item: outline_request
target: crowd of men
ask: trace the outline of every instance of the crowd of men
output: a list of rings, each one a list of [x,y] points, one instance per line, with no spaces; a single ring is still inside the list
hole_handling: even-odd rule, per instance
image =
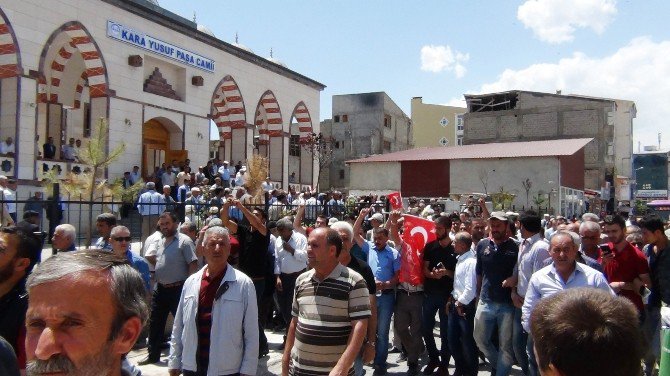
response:
[[[126,353],[146,339],[149,354],[139,365],[161,362],[161,351],[168,345],[167,365],[170,375],[255,375],[260,361],[270,350],[265,333],[277,319],[284,331],[282,375],[364,375],[363,365],[371,363],[376,376],[387,374],[389,351],[399,351],[410,375],[449,375],[452,359],[454,375],[476,375],[484,358],[494,375],[509,375],[515,363],[525,375],[621,375],[652,374],[659,363],[662,310],[670,301],[670,250],[664,221],[652,215],[627,222],[622,216],[585,213],[580,220],[538,215],[531,211],[521,213],[489,212],[482,199],[456,213],[441,212],[438,202],[413,200],[404,210],[387,210],[386,201],[373,198],[344,198],[340,192],[325,195],[279,191],[267,186],[265,202],[253,206],[243,185],[224,184],[223,173],[232,171],[224,161],[206,200],[198,186],[176,190],[177,202],[188,202],[191,211],[171,206],[174,185],[165,184],[162,195],[149,180],[135,205],[142,218],[142,234],[133,234],[110,213],[98,215],[95,225],[99,237],[91,249],[76,249],[76,228],[68,223],[55,227],[52,238],[53,256],[41,262],[42,243],[25,223],[0,228],[0,338],[0,357],[30,375],[59,372],[138,375],[140,370],[126,360]],[[420,249],[411,249],[404,236],[406,212],[426,217],[434,224],[435,239]],[[131,252],[132,234],[144,240],[139,254]],[[172,328],[165,328],[169,314],[175,318]],[[420,357],[427,356],[426,366],[420,369]],[[441,343],[435,341],[436,324]]]

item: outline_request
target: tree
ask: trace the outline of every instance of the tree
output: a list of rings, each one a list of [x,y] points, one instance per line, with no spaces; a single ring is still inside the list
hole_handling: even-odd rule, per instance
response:
[[[313,132],[301,140],[301,144],[302,148],[311,153],[313,161],[316,162],[318,170],[318,175],[316,181],[316,188],[318,192],[318,179],[324,169],[330,165],[333,158],[333,142],[332,137],[328,137],[319,132],[318,134]]]
[[[486,168],[481,168],[478,172],[478,177],[483,186],[485,195],[488,195],[488,190],[487,192],[488,184],[489,172]]]
[[[80,149],[79,158],[80,163],[84,165],[83,171],[78,173],[70,172],[64,180],[60,182],[64,190],[72,196],[88,201],[88,228],[86,234],[86,246],[90,247],[92,240],[93,216],[93,204],[108,204],[114,201],[114,197],[121,197],[130,193],[134,195],[144,186],[141,180],[128,189],[123,188],[121,179],[110,181],[104,178],[104,170],[125,152],[125,143],[121,142],[118,146],[111,151],[107,151],[107,141],[108,125],[106,119],[100,118],[96,122],[91,139]],[[47,185],[55,183],[53,175],[45,177]]]
[[[529,199],[529,193],[532,187],[532,181],[528,178],[526,178],[523,182],[522,180],[522,185],[525,191],[526,195],[526,206],[530,206]]]

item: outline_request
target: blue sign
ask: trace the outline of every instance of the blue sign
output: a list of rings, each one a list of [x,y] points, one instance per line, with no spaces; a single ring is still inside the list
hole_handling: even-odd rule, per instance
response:
[[[112,21],[108,21],[107,28],[107,36],[114,39],[127,43],[162,56],[175,60],[187,65],[209,72],[213,73],[215,69],[215,61],[190,51],[163,41],[140,32],[136,31],[118,23]]]

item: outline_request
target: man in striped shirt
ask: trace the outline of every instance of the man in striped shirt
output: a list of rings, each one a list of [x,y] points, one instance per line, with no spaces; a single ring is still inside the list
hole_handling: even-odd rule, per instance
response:
[[[296,282],[292,311],[292,318],[289,328],[282,363],[282,375],[350,375],[354,374],[352,366],[362,346],[366,333],[368,319],[371,313],[367,286],[362,276],[339,263],[338,257],[342,247],[342,241],[335,229],[317,228],[309,236],[307,249],[309,266],[313,269],[300,275]]]

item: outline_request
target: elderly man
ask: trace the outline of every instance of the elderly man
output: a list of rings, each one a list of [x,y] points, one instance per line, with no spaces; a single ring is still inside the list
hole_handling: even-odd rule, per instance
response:
[[[367,257],[367,261],[374,273],[377,295],[377,340],[373,365],[375,375],[386,375],[390,325],[395,303],[395,288],[399,280],[400,264],[400,254],[388,245],[389,237],[388,229],[380,228],[374,229],[373,242],[366,241],[361,234],[360,228],[363,221],[371,209],[367,208],[361,211],[354,225],[354,239]]]
[[[205,267],[188,278],[183,288],[174,322],[168,366],[170,375],[176,376],[183,372],[185,376],[226,375],[256,375],[258,359],[258,318],[255,289],[252,280],[241,272],[228,265],[227,261],[230,254],[230,242],[228,230],[218,226],[209,228],[205,231],[203,252],[208,263]]]
[[[24,369],[26,360],[24,339],[25,335],[25,315],[28,304],[28,300],[25,291],[25,280],[37,259],[36,255],[41,251],[40,240],[31,233],[16,227],[5,227],[0,230],[0,336],[6,339],[12,347],[18,359],[19,369]]]
[[[113,254],[94,250],[85,250],[80,252],[57,254],[37,266],[27,281],[26,285],[29,297],[29,304],[26,316],[26,350],[28,363],[26,369],[27,375],[66,374],[111,376],[128,375],[127,371],[122,371],[125,356],[132,348],[139,335],[148,315],[144,284],[140,276],[125,260]]]
[[[601,236],[601,230],[600,225],[596,222],[588,220],[583,222],[579,227],[579,233],[581,240],[577,261],[585,264],[601,272],[603,271],[600,263],[601,257],[599,245]],[[584,216],[587,214],[592,214],[590,213],[585,213]]]
[[[218,174],[221,179],[222,185],[223,188],[227,188],[230,187],[230,177],[229,162],[225,160],[224,160],[222,164],[218,169]]]
[[[178,233],[178,223],[176,215],[170,212],[165,212],[159,216],[160,230],[164,237],[157,242],[156,254],[147,253],[145,257],[155,268],[155,275],[157,286],[153,293],[149,342],[149,353],[147,358],[141,361],[140,365],[160,362],[160,348],[167,319],[169,313],[176,314],[182,288],[186,279],[197,270],[197,258],[193,241],[186,235]]]
[[[130,247],[132,239],[129,229],[125,226],[115,226],[110,231],[110,235],[108,241],[111,247],[111,251],[116,255],[127,260],[129,264],[133,266],[133,268],[139,272],[145,284],[147,294],[150,290],[150,278],[151,280],[149,265],[147,261],[142,257],[136,255],[131,251]]]
[[[355,376],[364,376],[363,363],[367,363],[373,360],[375,354],[376,334],[376,286],[372,270],[366,262],[353,256],[350,252],[353,245],[353,227],[348,222],[342,221],[338,221],[329,227],[336,231],[342,240],[342,250],[338,258],[341,264],[358,273],[363,277],[367,285],[369,295],[371,316],[368,322],[366,340],[364,343],[363,351],[357,357],[354,366],[354,370]]]
[[[528,284],[522,309],[522,324],[525,331],[530,333],[530,318],[535,305],[542,299],[552,295],[562,290],[579,287],[590,287],[602,289],[614,295],[602,273],[576,261],[578,250],[579,237],[575,232],[559,231],[552,236],[550,247],[550,255],[552,259],[552,263],[533,274]],[[533,351],[533,340],[529,335],[527,351],[531,369],[536,369]]]
[[[164,207],[165,201],[161,194],[156,191],[155,182],[147,182],[145,186],[146,191],[139,196],[137,206],[138,211],[142,218],[142,233],[141,238],[143,243],[148,236],[152,233],[158,219],[158,215],[164,211]]]
[[[337,232],[327,228],[319,228],[311,232],[308,242],[308,257],[311,270],[301,275],[296,282],[295,295],[285,351],[282,360],[282,375],[344,375],[353,374],[352,366],[366,336],[367,324],[370,313],[368,290],[362,276],[339,263],[338,257],[342,248],[342,241]]]
[[[111,213],[103,213],[98,215],[96,219],[96,229],[100,237],[95,243],[95,247],[104,250],[111,251],[112,247],[109,241],[111,230],[117,223],[116,216]]]
[[[15,146],[14,141],[12,137],[7,137],[5,141],[0,142],[0,153],[1,155],[14,156],[15,152]]]
[[[275,242],[275,271],[276,282],[275,286],[278,293],[279,303],[282,316],[287,326],[291,321],[291,308],[296,280],[306,269],[307,265],[307,238],[303,235],[293,230],[293,226],[289,218],[283,218],[277,222],[277,227],[278,237]]]
[[[75,228],[70,224],[62,224],[55,227],[54,234],[51,240],[52,242],[53,251],[52,252],[54,255],[60,252],[68,252],[76,250],[75,246],[76,232]]]

